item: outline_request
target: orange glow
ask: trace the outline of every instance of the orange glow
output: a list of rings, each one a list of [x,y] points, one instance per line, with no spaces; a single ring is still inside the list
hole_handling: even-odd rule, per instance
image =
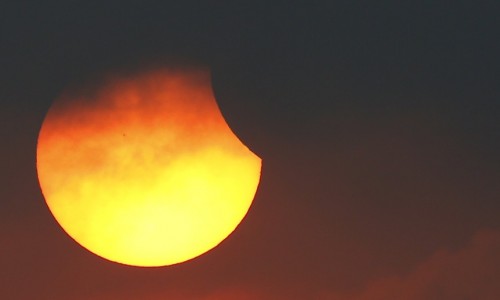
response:
[[[239,141],[229,128],[221,114],[212,93],[209,74],[203,71],[155,71],[131,77],[108,80],[95,90],[77,95],[67,93],[55,101],[45,119],[39,134],[37,152],[37,168],[40,185],[50,211],[65,231],[81,245],[97,255],[119,263],[140,266],[159,266],[179,263],[196,257],[215,247],[234,230],[246,214],[252,202],[260,178],[261,160]]]

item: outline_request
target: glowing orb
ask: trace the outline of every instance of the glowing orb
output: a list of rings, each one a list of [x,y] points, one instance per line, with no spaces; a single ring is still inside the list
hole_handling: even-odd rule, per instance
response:
[[[71,237],[88,250],[111,261],[138,266],[158,266],[176,264],[196,257],[215,247],[233,231],[245,216],[253,200],[260,178],[261,160],[246,147],[231,131],[220,112],[212,93],[209,73],[204,71],[155,71],[132,76],[110,79],[84,93],[65,93],[53,103],[40,130],[37,149],[37,168],[40,185],[48,207],[60,225]]]

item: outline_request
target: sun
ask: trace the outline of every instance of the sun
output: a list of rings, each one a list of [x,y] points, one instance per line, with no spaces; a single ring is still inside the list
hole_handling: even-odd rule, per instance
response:
[[[198,256],[215,247],[235,230],[250,208],[260,179],[261,159],[249,150],[232,132],[220,112],[212,92],[209,72],[204,70],[158,70],[131,75],[110,77],[85,92],[66,92],[54,102],[47,114],[39,133],[37,149],[37,169],[40,186],[50,211],[63,229],[77,242],[90,251],[108,260],[133,266],[163,266],[183,262]]]

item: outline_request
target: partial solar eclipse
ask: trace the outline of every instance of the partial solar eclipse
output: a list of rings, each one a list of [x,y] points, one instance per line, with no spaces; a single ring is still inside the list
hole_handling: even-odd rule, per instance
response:
[[[220,112],[212,92],[209,72],[202,70],[161,70],[111,78],[84,92],[64,93],[51,106],[41,127],[37,148],[37,169],[40,186],[50,211],[63,229],[77,242],[90,251],[106,259],[123,264],[139,266],[163,266],[184,262],[200,255],[215,247],[235,230],[250,208],[260,179],[261,159],[249,150],[232,132]]]

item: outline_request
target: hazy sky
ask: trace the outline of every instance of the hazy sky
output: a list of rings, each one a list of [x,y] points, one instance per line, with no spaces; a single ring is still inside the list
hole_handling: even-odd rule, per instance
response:
[[[0,299],[330,299],[334,300],[439,299],[500,299],[500,99],[500,26],[497,1],[400,1],[269,1],[262,3],[164,1],[155,5],[137,1],[91,4],[87,1],[45,1],[35,4],[0,5],[0,205]],[[138,268],[112,263],[89,253],[66,235],[49,213],[38,185],[35,162],[37,136],[44,117],[53,100],[67,87],[91,82],[104,73],[132,74],[146,68],[207,65],[211,70],[213,87],[219,105],[232,130],[264,160],[261,181],[252,209],[234,233],[211,252],[183,264],[159,268]]]

